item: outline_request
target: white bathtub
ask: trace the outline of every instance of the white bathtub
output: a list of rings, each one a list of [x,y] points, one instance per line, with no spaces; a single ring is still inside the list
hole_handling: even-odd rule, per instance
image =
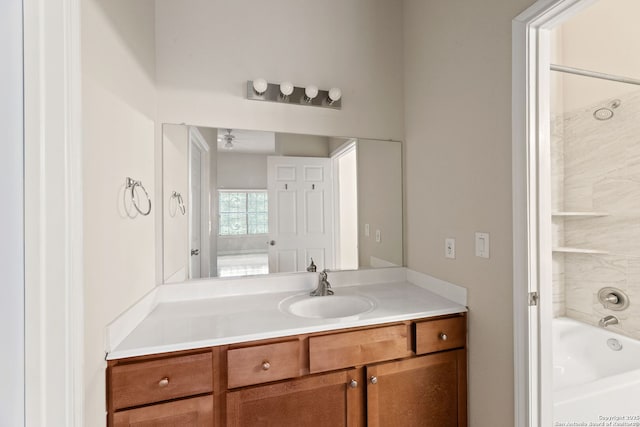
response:
[[[583,425],[607,425],[640,426],[640,341],[621,336],[603,328],[598,328],[567,318],[559,318],[553,320],[554,416],[555,425],[573,425],[570,423],[587,423]],[[610,339],[615,339],[623,347],[618,351],[613,350],[606,342]]]

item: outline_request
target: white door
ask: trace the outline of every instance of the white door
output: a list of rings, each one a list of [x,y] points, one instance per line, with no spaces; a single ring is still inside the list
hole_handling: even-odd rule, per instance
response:
[[[312,258],[319,269],[330,269],[334,267],[333,250],[333,232],[332,213],[333,207],[331,160],[327,158],[270,156],[268,160],[269,237],[269,273],[281,272],[304,271]]]

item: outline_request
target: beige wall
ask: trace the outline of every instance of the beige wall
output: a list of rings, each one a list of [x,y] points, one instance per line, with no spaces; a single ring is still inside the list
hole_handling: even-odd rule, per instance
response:
[[[402,139],[403,132],[402,57],[402,11],[399,2],[384,0],[326,0],[321,2],[288,0],[273,2],[206,0],[157,0],[157,66],[161,100],[158,114],[162,122],[198,124],[203,126],[266,130],[307,134]],[[336,86],[343,89],[342,110],[296,106],[246,100],[246,81],[258,77],[274,82],[288,80],[297,85],[315,84],[323,90]]]
[[[304,157],[329,157],[329,138],[324,136],[305,135],[286,133],[275,133],[276,155]]]
[[[267,154],[257,154],[233,152],[219,152],[218,155],[217,169],[218,189],[267,189]]]
[[[561,28],[556,31],[558,38],[559,61],[563,65],[595,71],[640,79],[640,56],[633,47],[640,38],[640,26],[637,21],[640,14],[640,3],[636,0],[608,0],[597,2],[562,24]],[[564,111],[572,111],[597,102],[606,102],[629,92],[629,85],[573,75],[562,74],[563,101]]]
[[[409,268],[467,287],[469,308],[469,421],[471,427],[513,427],[512,250],[511,180],[511,20],[534,0],[444,1],[404,0],[405,145],[407,224],[407,259]],[[491,257],[486,259],[474,257],[474,231],[489,232],[491,239]],[[444,258],[444,240],[447,236],[456,238],[457,259]]]
[[[153,199],[152,215],[130,218],[122,205],[125,178],[130,177],[142,181],[150,195],[154,195],[154,123],[156,112],[153,5],[153,0],[83,0],[81,21],[82,67],[82,92],[84,233],[83,237],[84,251],[85,346],[84,363],[85,399],[85,426],[100,426],[105,424],[105,326],[155,285],[154,216],[161,203]]]
[[[359,139],[357,147],[358,225],[358,238],[359,266],[364,267],[372,266],[372,256],[387,264],[403,265],[403,255],[402,232],[403,223],[402,202],[402,153],[401,144],[397,142],[366,140]],[[376,230],[381,230],[381,242],[375,242]],[[369,236],[365,236],[364,231],[365,224],[370,224],[370,231]],[[373,266],[380,266],[375,264],[375,259]]]

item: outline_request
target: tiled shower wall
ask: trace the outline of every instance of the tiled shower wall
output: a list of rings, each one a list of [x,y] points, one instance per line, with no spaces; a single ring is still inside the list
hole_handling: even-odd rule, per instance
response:
[[[605,315],[615,315],[620,321],[619,325],[611,326],[611,330],[640,340],[640,91],[635,91],[619,98],[622,102],[611,119],[604,121],[597,120],[592,116],[595,110],[610,103],[610,99],[584,109],[563,114],[552,122],[551,158],[552,180],[552,209],[557,212],[603,212],[609,215],[600,217],[553,217],[553,236],[554,246],[603,251],[607,254],[559,253],[553,254],[553,276],[554,316],[565,316],[594,325]],[[609,286],[618,288],[627,293],[631,302],[629,308],[623,311],[607,310],[597,299],[598,289]]]

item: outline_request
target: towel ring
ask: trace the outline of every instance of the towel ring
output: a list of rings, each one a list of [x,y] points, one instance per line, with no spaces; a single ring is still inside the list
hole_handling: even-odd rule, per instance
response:
[[[127,177],[126,180],[126,189],[131,189],[131,199],[133,204],[136,209],[141,215],[146,216],[151,212],[151,201],[147,191],[143,185],[141,181],[137,181]],[[146,212],[141,209],[136,201],[136,197],[135,190],[138,186],[144,193],[147,199],[148,205]]]
[[[177,201],[178,208],[179,208],[183,216],[186,212],[186,207],[185,207],[183,199],[180,193],[175,191],[174,190],[170,198],[175,198]]]

